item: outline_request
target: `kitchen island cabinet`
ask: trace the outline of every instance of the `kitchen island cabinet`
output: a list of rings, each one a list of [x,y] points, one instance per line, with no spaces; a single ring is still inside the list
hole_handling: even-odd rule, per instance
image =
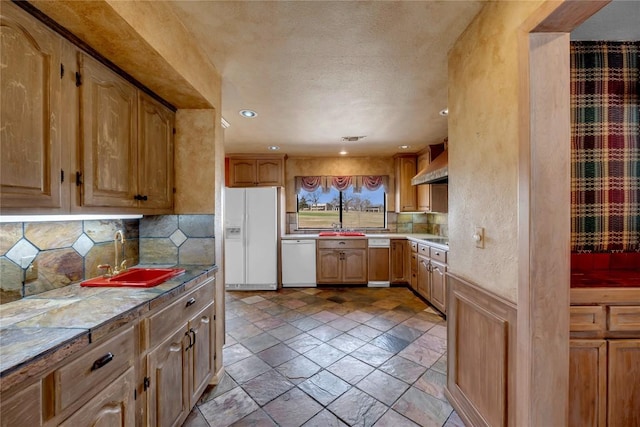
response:
[[[340,239],[322,238],[317,241],[316,248],[317,253],[316,257],[317,263],[316,267],[318,284],[344,284],[349,285],[366,284],[368,280],[367,273],[368,266],[367,249],[367,239]]]

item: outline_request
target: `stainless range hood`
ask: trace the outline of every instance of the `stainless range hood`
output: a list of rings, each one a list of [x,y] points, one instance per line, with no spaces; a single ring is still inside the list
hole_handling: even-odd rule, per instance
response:
[[[411,183],[412,185],[431,184],[444,184],[448,183],[448,150],[445,150],[428,164],[424,169],[420,170],[416,176],[412,178]]]

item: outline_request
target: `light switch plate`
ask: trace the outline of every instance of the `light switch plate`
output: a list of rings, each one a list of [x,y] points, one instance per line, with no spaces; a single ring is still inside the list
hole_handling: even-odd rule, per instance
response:
[[[484,232],[484,228],[482,227],[475,227],[475,231],[473,237],[475,241],[475,246],[478,248],[484,248],[484,243],[485,239]]]

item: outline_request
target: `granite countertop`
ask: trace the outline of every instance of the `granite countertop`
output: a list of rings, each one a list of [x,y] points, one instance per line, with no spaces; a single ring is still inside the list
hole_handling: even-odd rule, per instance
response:
[[[148,288],[138,288],[81,287],[79,282],[65,287],[24,298],[0,306],[0,378],[2,378],[2,391],[17,382],[61,360],[168,300],[192,288],[206,279],[218,268],[214,266],[175,266],[186,269],[184,273],[154,287]]]
[[[404,233],[365,233],[364,238],[381,238],[400,239],[406,239],[439,247],[445,250],[449,250],[448,239],[441,236],[430,234]],[[280,236],[282,240],[295,240],[316,239],[320,238],[324,239],[329,238],[363,238],[360,236],[326,236],[321,237],[316,233],[314,234],[288,234]]]

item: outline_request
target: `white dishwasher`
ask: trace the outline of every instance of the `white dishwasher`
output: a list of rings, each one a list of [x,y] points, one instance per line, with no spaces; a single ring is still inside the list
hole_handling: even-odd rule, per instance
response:
[[[316,244],[315,239],[295,239],[285,240],[281,240],[282,246],[282,287],[316,287]]]

